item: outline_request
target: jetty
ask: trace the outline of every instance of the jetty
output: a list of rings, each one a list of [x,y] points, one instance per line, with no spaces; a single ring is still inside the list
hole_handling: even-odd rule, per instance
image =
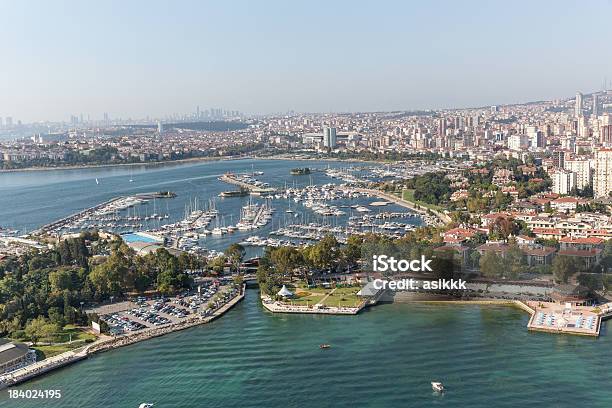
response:
[[[231,173],[227,173],[218,178],[219,180],[230,184],[236,185],[243,189],[248,190],[252,194],[259,195],[263,195],[272,193],[277,192],[275,188],[263,186],[259,186],[253,183],[241,180],[235,174]]]

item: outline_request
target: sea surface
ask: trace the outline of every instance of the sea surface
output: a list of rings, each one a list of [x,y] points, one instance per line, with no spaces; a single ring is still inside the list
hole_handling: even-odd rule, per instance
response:
[[[20,386],[15,389],[61,389],[61,400],[9,400],[6,391],[0,392],[0,407],[46,408],[117,407],[137,408],[141,402],[153,402],[156,408],[173,407],[262,407],[472,407],[612,407],[611,338],[606,335],[598,339],[527,332],[528,315],[521,310],[500,306],[405,304],[378,305],[356,316],[274,315],[262,309],[256,289],[249,289],[244,301],[212,323],[97,355]],[[442,395],[432,393],[431,380],[441,380],[448,390]],[[319,350],[320,343],[331,343],[331,349]]]
[[[61,389],[61,400],[9,400],[7,391],[0,392],[0,407],[136,407],[143,402],[154,402],[156,408],[175,407],[493,407],[612,407],[612,341],[604,324],[602,336],[598,339],[527,332],[528,315],[509,307],[466,305],[382,304],[354,316],[274,315],[262,309],[256,289],[249,289],[245,300],[215,322],[98,355],[19,386],[15,389]],[[8,173],[0,174],[0,226],[28,230],[119,195],[172,189],[180,196],[171,200],[158,200],[158,205],[175,219],[182,218],[185,206],[196,198],[204,202],[231,187],[216,180],[225,171],[265,171],[260,179],[275,185],[330,182],[323,173],[293,178],[287,170],[296,166],[343,166],[347,164],[244,160],[234,161],[130,168],[126,167]],[[217,206],[227,218],[236,215],[249,197],[217,200]],[[448,390],[442,396],[432,393],[430,381],[442,381]],[[240,237],[227,236],[205,245],[223,247]],[[283,208],[278,208],[274,228],[283,223]],[[319,350],[320,343],[331,343],[331,349]],[[275,200],[272,205],[288,205]]]

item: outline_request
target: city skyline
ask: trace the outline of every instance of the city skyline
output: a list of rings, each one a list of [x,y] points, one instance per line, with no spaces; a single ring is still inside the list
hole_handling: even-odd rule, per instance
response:
[[[519,4],[512,7],[475,2],[457,4],[442,2],[432,5],[388,2],[382,6],[347,3],[313,3],[292,5],[290,10],[281,3],[267,3],[258,7],[246,3],[220,4],[183,2],[178,6],[159,3],[106,3],[93,9],[67,1],[61,9],[55,4],[7,4],[4,12],[7,22],[0,30],[10,40],[4,50],[8,63],[0,82],[3,95],[0,104],[0,115],[25,121],[66,121],[82,112],[91,117],[161,117],[177,112],[191,112],[195,106],[219,106],[254,114],[286,112],[355,112],[463,108],[571,97],[578,90],[587,93],[601,89],[604,82],[612,77],[612,58],[606,54],[605,17],[612,7],[611,2],[604,1],[583,5],[572,2],[530,4],[528,16]],[[513,30],[527,20],[535,22],[526,30]],[[575,25],[580,20],[590,24]]]

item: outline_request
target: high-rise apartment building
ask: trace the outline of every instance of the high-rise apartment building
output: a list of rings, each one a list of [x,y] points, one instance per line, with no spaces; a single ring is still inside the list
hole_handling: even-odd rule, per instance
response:
[[[334,127],[324,127],[323,132],[323,143],[324,147],[335,148],[337,143],[337,129]]]
[[[576,173],[568,170],[562,169],[558,169],[553,173],[552,177],[553,185],[552,189],[553,193],[566,195],[570,193],[573,188],[576,187]]]
[[[570,160],[565,160],[564,168],[576,174],[576,187],[579,189],[583,189],[592,183],[592,179],[593,173],[591,164],[591,160],[585,159],[574,159]]]
[[[582,116],[583,110],[583,95],[580,91],[576,93],[575,104],[575,116],[577,117]]]
[[[604,149],[606,148],[596,151],[595,156],[595,170],[593,182],[594,194],[595,198],[602,197],[607,197],[612,189],[612,149]]]

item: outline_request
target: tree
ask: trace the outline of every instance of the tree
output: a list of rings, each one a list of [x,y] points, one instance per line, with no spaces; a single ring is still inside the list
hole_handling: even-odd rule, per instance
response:
[[[504,267],[504,261],[502,257],[498,255],[493,251],[486,251],[480,258],[479,262],[480,264],[480,269],[482,274],[487,277],[498,277],[502,274]]]
[[[313,267],[320,270],[325,269],[332,269],[337,259],[338,242],[333,235],[327,235],[316,244],[306,247],[303,254],[306,261]]]
[[[286,246],[282,247],[274,248],[270,253],[270,257],[272,264],[277,271],[282,274],[285,275],[292,273],[297,266],[302,263],[302,256],[300,252],[293,247]]]
[[[499,216],[501,217],[497,217],[489,229],[491,237],[495,239],[507,239],[511,235],[516,235],[520,231],[520,227],[516,224],[512,218]]]
[[[567,283],[570,276],[577,272],[576,268],[577,264],[574,258],[567,256],[563,255],[559,255],[553,260],[552,265],[552,270],[555,281],[559,283]]]
[[[59,269],[49,273],[49,282],[51,286],[51,290],[60,292],[66,289],[68,290],[72,290],[72,274],[69,270],[63,269]]]
[[[57,324],[51,323],[48,320],[41,316],[39,316],[28,323],[25,328],[25,334],[35,345],[41,340],[49,341],[53,340],[55,336],[59,333],[61,329]]]
[[[63,327],[65,323],[63,311],[59,308],[57,307],[53,307],[48,310],[48,314],[50,322],[55,324],[61,327]]]
[[[502,272],[503,276],[513,279],[517,278],[522,271],[524,263],[523,264],[524,254],[516,243],[511,243],[505,255],[504,262],[506,266],[503,271],[509,272],[506,274]]]
[[[224,253],[230,263],[232,271],[239,272],[240,266],[244,257],[246,252],[243,246],[239,244],[234,243],[229,246]]]
[[[352,235],[347,238],[347,243],[342,249],[342,255],[347,266],[350,267],[356,265],[361,256],[363,240],[363,238],[356,235]]]
[[[216,256],[211,262],[210,260],[209,266],[215,274],[219,275],[224,272],[223,271],[225,267],[226,259],[224,256]]]

